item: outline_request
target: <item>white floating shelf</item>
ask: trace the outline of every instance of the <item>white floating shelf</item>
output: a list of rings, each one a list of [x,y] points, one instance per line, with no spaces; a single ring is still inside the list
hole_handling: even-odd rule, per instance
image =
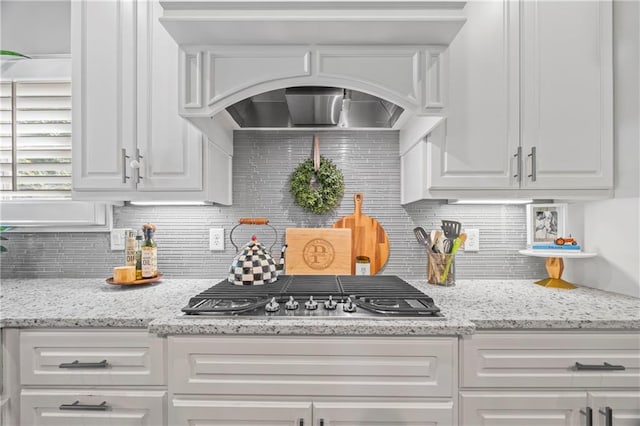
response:
[[[548,257],[561,258],[592,258],[597,256],[597,253],[583,252],[579,251],[565,250],[560,249],[556,250],[542,250],[524,249],[519,251],[520,254],[528,256],[548,258]]]

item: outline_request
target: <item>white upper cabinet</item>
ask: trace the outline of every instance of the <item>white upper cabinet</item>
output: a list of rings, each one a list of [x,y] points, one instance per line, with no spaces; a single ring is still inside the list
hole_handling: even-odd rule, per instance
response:
[[[73,176],[74,198],[81,199],[125,200],[182,200],[213,201],[225,204],[231,204],[231,187],[232,129],[228,126],[218,128],[219,117],[210,121],[216,129],[216,140],[208,140],[190,123],[178,115],[178,46],[158,21],[162,9],[158,2],[134,1],[78,1],[72,3],[73,93]],[[216,189],[209,188],[210,174],[216,172]],[[207,170],[213,162],[221,167],[214,170]]]
[[[613,182],[613,103],[612,54],[612,2],[607,0],[570,2],[537,0],[522,2],[522,52],[521,126],[523,151],[527,156],[523,186],[532,189],[611,189]],[[529,156],[535,147],[535,156]]]
[[[137,39],[139,56],[138,69],[138,112],[137,133],[138,149],[144,154],[139,171],[138,189],[144,191],[174,191],[187,190],[200,191],[203,187],[203,139],[201,133],[178,115],[177,99],[178,95],[178,47],[157,20],[162,8],[157,2],[138,2],[139,35]]]
[[[78,191],[109,189],[124,192],[135,189],[135,178],[132,179],[127,156],[134,155],[136,144],[136,41],[135,2],[118,0],[114,1],[75,1],[71,3],[72,46],[72,85],[73,97],[72,144],[73,162],[72,166],[73,190]]]
[[[518,91],[519,78],[518,73],[518,19],[519,3],[508,0],[496,1],[469,2],[465,8],[469,19],[445,54],[449,61],[448,105],[445,112],[446,118],[441,136],[432,136],[432,157],[428,171],[431,178],[431,189],[463,188],[504,189],[515,185],[511,169],[513,156],[519,144],[518,123],[519,106]]]
[[[561,198],[610,196],[613,185],[612,5],[610,0],[592,2],[536,1],[505,1],[499,2],[469,2],[465,8],[468,20],[443,57],[450,63],[446,92],[448,99],[442,114],[447,118],[438,130],[420,139],[401,130],[400,152],[402,157],[403,204],[425,198],[490,197]]]

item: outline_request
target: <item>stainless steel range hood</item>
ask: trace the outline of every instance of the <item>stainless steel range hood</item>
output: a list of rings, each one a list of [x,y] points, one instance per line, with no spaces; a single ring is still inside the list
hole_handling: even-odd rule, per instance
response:
[[[403,129],[410,125],[412,134],[424,134],[424,123],[434,121],[423,117],[439,116],[445,110],[448,66],[446,49],[466,21],[465,0],[159,0],[164,12],[159,21],[179,45],[179,114],[195,125],[211,140],[216,140],[219,125],[247,128],[293,128],[298,127]]]
[[[229,113],[241,128],[322,127],[353,128],[392,128],[403,110],[401,107],[383,99],[358,91],[333,87],[302,86],[275,90],[257,95],[243,100],[227,108]]]

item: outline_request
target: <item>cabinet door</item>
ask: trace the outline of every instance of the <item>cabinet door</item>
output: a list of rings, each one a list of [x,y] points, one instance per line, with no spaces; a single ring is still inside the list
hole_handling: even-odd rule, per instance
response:
[[[135,106],[136,94],[136,40],[135,3],[127,0],[101,1],[71,1],[71,31],[73,108],[72,135],[73,163],[72,168],[74,190],[133,190],[135,185],[128,166],[130,159],[124,156],[134,156],[136,132]]]
[[[140,53],[138,61],[138,148],[142,156],[141,165],[135,178],[140,177],[138,184],[138,191],[201,191],[203,186],[203,140],[200,132],[178,114],[178,46],[158,20],[164,12],[158,1],[144,1],[139,3],[138,18],[139,25],[138,38],[138,49]]]
[[[613,186],[613,164],[612,7],[612,1],[551,1],[533,0],[522,2],[522,69],[522,145],[524,150],[526,175],[533,175],[532,157],[527,157],[535,147],[535,182],[532,176],[523,180],[523,185],[532,189],[607,189]]]
[[[460,425],[507,426],[569,426],[585,424],[584,414],[580,413],[586,406],[586,394],[582,392],[560,392],[556,391],[532,392],[500,391],[465,391],[460,393]]]
[[[85,390],[48,390],[28,389],[21,392],[21,424],[43,426],[83,426],[87,425],[96,426],[157,426],[166,424],[166,391]]]
[[[449,80],[446,131],[442,138],[427,140],[431,145],[431,155],[428,170],[431,190],[446,189],[509,189],[518,187],[517,168],[516,154],[519,143],[518,115],[519,111],[518,86],[518,2],[506,0],[490,2],[468,2],[464,8],[469,18],[445,54],[449,60]]]
[[[175,426],[207,425],[212,426],[244,425],[259,426],[294,426],[311,425],[311,402],[269,401],[257,401],[247,400],[237,401],[229,400],[221,401],[215,400],[174,398],[170,407],[169,418],[169,424]]]
[[[313,409],[314,425],[329,426],[347,425],[356,426],[389,425],[418,426],[444,426],[453,424],[453,402],[449,400],[437,402],[421,402],[417,403],[399,402],[314,402]]]
[[[588,405],[593,409],[593,422],[594,426],[606,426],[607,407],[611,408],[611,417],[615,426],[636,426],[640,424],[640,392],[636,391],[629,391],[625,392],[619,391],[604,391],[600,392],[588,392]]]

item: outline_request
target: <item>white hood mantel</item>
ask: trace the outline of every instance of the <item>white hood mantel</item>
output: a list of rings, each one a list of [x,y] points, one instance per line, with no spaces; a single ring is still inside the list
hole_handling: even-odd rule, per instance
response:
[[[436,1],[422,0],[352,0],[348,1],[336,0],[311,1],[303,0],[282,0],[278,1],[258,0],[247,1],[243,0],[169,0],[160,2],[165,12],[160,21],[179,45],[235,45],[240,44],[261,45],[338,44],[365,45],[388,44],[403,45],[448,45],[466,21],[461,11],[467,1],[459,0]]]
[[[247,98],[278,89],[300,86],[324,86],[350,89],[370,94],[400,106],[404,111],[393,128],[411,130],[400,135],[425,135],[442,122],[446,98],[448,69],[446,49],[465,22],[464,1],[386,0],[326,0],[322,1],[290,0],[270,1],[169,0],[160,2],[164,10],[160,22],[180,46],[179,95],[179,113],[194,124],[213,141],[221,122],[231,119],[224,109]],[[402,145],[410,145],[418,141],[411,140]]]

